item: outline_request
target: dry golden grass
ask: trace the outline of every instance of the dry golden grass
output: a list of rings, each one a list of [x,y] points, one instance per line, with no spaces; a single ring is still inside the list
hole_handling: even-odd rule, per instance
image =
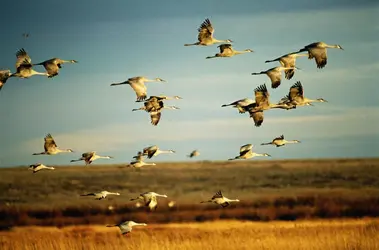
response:
[[[25,227],[15,228],[9,232],[0,232],[0,250],[36,250],[47,249],[52,250],[56,249],[65,250],[105,250],[128,249],[151,250],[172,249],[176,250],[197,249],[207,250],[212,249],[220,250],[226,249],[252,250],[256,249],[305,250],[338,250],[342,249],[353,250],[370,250],[379,249],[379,219],[362,219],[360,220],[326,220],[283,222],[268,222],[220,221],[200,223],[172,224],[161,225],[157,224],[150,224],[146,227],[135,227],[130,235],[122,236],[117,228],[109,228],[102,226],[72,226],[59,229],[51,227]]]

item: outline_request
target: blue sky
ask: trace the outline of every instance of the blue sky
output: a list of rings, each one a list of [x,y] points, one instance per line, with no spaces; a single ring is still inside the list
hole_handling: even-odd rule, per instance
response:
[[[202,153],[198,160],[218,160],[227,159],[238,154],[239,146],[248,143],[254,143],[256,152],[267,152],[275,159],[340,157],[377,157],[379,150],[379,94],[377,76],[379,65],[377,49],[379,44],[378,4],[373,1],[269,1],[257,3],[253,1],[141,1],[69,1],[39,1],[23,8],[23,1],[6,1],[7,10],[0,18],[4,25],[0,49],[0,68],[9,68],[14,72],[16,51],[24,47],[35,63],[55,57],[79,60],[77,65],[66,64],[59,75],[51,80],[38,75],[28,79],[9,79],[0,94],[0,166],[13,166],[41,162],[47,165],[67,164],[72,159],[78,158],[82,152],[94,150],[101,155],[113,155],[113,160],[98,160],[92,164],[128,162],[137,151],[146,146],[156,144],[163,149],[174,149],[178,153],[158,156],[154,161],[183,161],[191,150],[197,149]],[[289,111],[275,110],[265,112],[265,120],[261,128],[254,127],[247,114],[242,115],[232,108],[220,108],[223,104],[247,97],[252,97],[254,88],[270,81],[266,75],[254,76],[250,74],[278,65],[266,61],[297,50],[314,41],[323,41],[330,44],[340,44],[345,50],[328,49],[328,65],[322,70],[317,69],[314,61],[303,58],[297,59],[297,66],[301,68],[290,81],[283,79],[279,89],[269,89],[272,101],[277,101],[288,92],[289,87],[298,80],[302,82],[307,98],[325,98],[330,103],[316,103],[314,107],[304,107]],[[135,92],[128,86],[109,87],[110,83],[123,81],[139,74],[150,78],[161,77],[168,83],[148,83],[148,95],[180,95],[184,100],[167,101],[167,105],[177,105],[181,110],[164,110],[158,127],[151,126],[147,112],[131,112],[133,108],[141,107],[142,103],[135,103]],[[198,25],[207,17],[214,25],[216,39],[232,39],[236,50],[252,49],[256,52],[229,58],[204,59],[218,52],[217,47],[184,47],[183,44],[196,42]],[[51,156],[32,156],[32,153],[43,151],[43,137],[50,132],[60,148],[72,148],[76,153]],[[282,134],[288,139],[298,139],[304,143],[280,148],[258,145]],[[30,32],[28,40],[22,37],[23,32]]]

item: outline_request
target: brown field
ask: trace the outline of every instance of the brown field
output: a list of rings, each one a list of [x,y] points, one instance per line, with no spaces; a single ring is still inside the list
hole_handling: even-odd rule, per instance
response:
[[[55,166],[56,170],[46,170],[34,174],[25,167],[0,169],[0,219],[0,228],[7,229],[13,226],[35,225],[58,226],[113,223],[128,219],[150,223],[189,222],[193,221],[198,222],[221,219],[235,219],[255,221],[288,220],[319,218],[348,218],[375,217],[379,215],[379,159],[333,159],[329,160],[243,161],[229,162],[160,163],[156,166],[143,168],[139,170],[124,168],[120,165],[64,166]],[[167,199],[159,199],[159,206],[156,212],[146,212],[144,207],[138,209],[130,199],[145,191],[152,191],[169,195]],[[200,204],[200,201],[209,199],[219,188],[227,198],[239,198],[241,202],[224,209],[214,204]],[[79,194],[102,190],[120,192],[121,196],[110,196],[105,200],[98,201],[90,197],[81,197]],[[176,201],[176,206],[170,209],[166,203],[171,200]]]
[[[152,250],[171,249],[179,250],[194,249],[200,249],[204,250],[215,249],[221,250],[226,249],[252,250],[259,249],[281,250],[285,249],[292,250],[340,250],[344,249],[349,250],[370,250],[379,249],[379,220],[369,219],[351,220],[326,220],[283,222],[222,221],[199,223],[174,223],[166,225],[152,224],[145,227],[134,228],[131,234],[127,236],[122,236],[117,228],[107,228],[102,225],[96,226],[75,226],[62,228],[46,227],[18,227],[9,232],[0,232],[0,250],[36,250],[47,249],[52,250],[56,249],[65,250],[98,250],[105,249],[109,250],[128,249]]]

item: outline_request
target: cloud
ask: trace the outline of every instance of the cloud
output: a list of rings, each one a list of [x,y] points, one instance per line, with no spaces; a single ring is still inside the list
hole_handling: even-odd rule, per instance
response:
[[[261,128],[256,128],[249,119],[248,115],[242,115],[238,118],[214,119],[199,121],[186,120],[178,121],[171,121],[167,114],[157,127],[153,127],[147,120],[143,122],[135,122],[126,124],[116,123],[90,129],[80,130],[68,133],[57,134],[53,135],[58,145],[63,148],[68,147],[81,152],[93,150],[100,151],[116,151],[128,146],[145,145],[149,142],[159,142],[201,140],[223,139],[264,138],[266,139],[284,133],[288,135],[304,138],[321,138],[342,137],[352,135],[358,136],[369,135],[378,135],[379,115],[379,108],[375,107],[371,108],[356,108],[343,111],[342,107],[335,107],[335,114],[323,115],[293,115],[292,111],[288,111],[288,116],[282,117],[275,117],[275,112],[284,112],[278,110],[265,112],[265,120]],[[25,142],[20,145],[21,149],[25,151],[34,152],[36,148],[41,147],[42,138],[36,138]],[[302,107],[303,110],[309,107]],[[143,115],[148,116],[144,111]]]

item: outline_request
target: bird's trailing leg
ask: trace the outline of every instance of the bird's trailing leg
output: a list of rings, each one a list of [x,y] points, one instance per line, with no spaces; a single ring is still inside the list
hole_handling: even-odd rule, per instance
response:
[[[139,107],[141,108],[133,109],[132,110],[132,111],[145,110],[147,109],[144,107]]]

